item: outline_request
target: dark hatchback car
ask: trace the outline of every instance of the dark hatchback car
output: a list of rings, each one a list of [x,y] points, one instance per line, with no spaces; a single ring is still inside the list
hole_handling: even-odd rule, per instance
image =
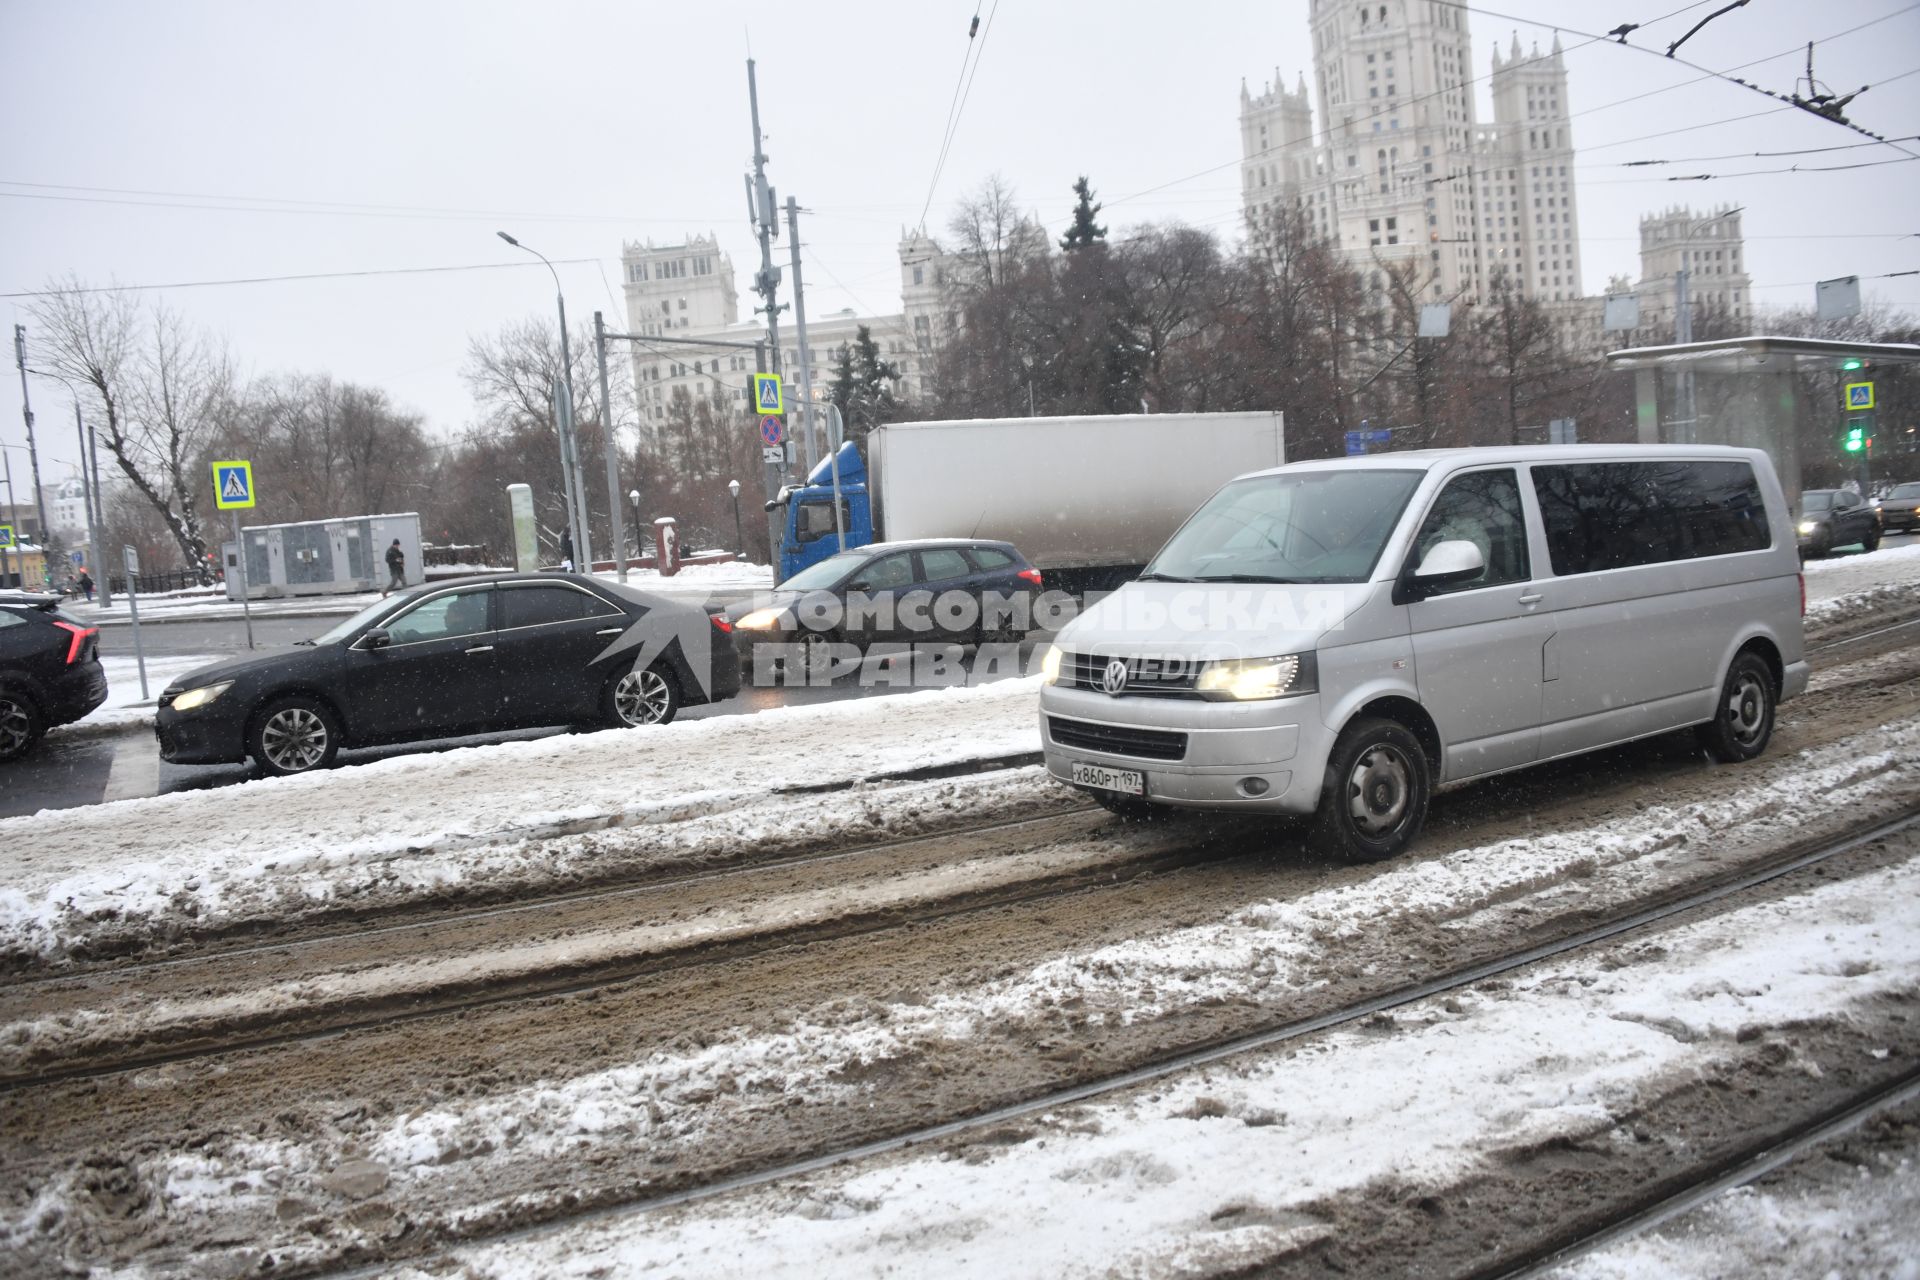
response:
[[[879,644],[974,644],[1022,639],[1043,578],[1010,543],[967,539],[928,539],[874,544],[842,552],[803,568],[773,591],[730,607],[726,615],[736,628],[743,654],[757,642],[799,643],[813,647],[845,642],[864,648]]]
[[[0,763],[26,756],[50,727],[81,719],[106,699],[107,683],[98,655],[98,630],[58,610],[59,597],[15,592],[0,592]]]
[[[292,774],[326,766],[339,749],[559,724],[664,725],[684,705],[725,699],[739,691],[739,669],[728,623],[705,610],[575,574],[530,574],[464,579],[413,588],[366,609],[297,650],[205,667],[173,681],[160,697],[156,725],[163,760],[178,763],[228,763],[252,757],[268,774]]]
[[[1802,492],[1795,523],[1802,555],[1822,556],[1839,547],[1857,544],[1869,552],[1877,550],[1881,537],[1879,513],[1858,494],[1848,489],[1815,489]]]

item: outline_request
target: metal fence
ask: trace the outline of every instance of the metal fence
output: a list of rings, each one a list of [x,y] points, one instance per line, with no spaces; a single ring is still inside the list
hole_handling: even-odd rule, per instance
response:
[[[200,585],[198,574],[190,570],[170,570],[143,573],[133,576],[134,588],[141,594],[159,593],[183,589]],[[124,594],[127,589],[127,580],[124,574],[113,576],[110,580],[110,590],[116,594]]]

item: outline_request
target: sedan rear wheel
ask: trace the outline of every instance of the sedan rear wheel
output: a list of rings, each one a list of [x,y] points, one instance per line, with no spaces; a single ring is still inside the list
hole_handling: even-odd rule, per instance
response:
[[[30,751],[45,731],[45,722],[36,704],[24,695],[8,692],[0,692],[0,761],[8,761],[22,757]]]
[[[671,722],[680,706],[679,690],[672,677],[655,666],[642,670],[629,670],[610,681],[605,699],[606,720],[615,727],[632,727]]]
[[[289,697],[271,704],[257,717],[249,736],[250,753],[265,773],[277,776],[287,776],[325,767],[332,762],[339,749],[340,731],[331,711],[322,703],[307,697]]]

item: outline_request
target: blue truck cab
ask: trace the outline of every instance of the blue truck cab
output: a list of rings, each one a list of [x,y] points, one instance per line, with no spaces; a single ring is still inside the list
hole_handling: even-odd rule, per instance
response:
[[[769,506],[786,505],[785,529],[780,553],[779,580],[784,581],[802,569],[843,549],[837,534],[833,505],[832,458],[823,458],[809,475],[805,486],[784,488]],[[847,441],[839,448],[839,484],[845,550],[873,543],[875,535],[866,465],[853,441]]]

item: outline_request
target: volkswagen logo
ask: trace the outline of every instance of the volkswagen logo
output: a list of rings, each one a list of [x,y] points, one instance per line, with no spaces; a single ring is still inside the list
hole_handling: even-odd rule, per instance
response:
[[[1104,692],[1111,696],[1119,696],[1124,690],[1128,676],[1128,669],[1126,661],[1120,658],[1114,658],[1105,666],[1101,686]]]

